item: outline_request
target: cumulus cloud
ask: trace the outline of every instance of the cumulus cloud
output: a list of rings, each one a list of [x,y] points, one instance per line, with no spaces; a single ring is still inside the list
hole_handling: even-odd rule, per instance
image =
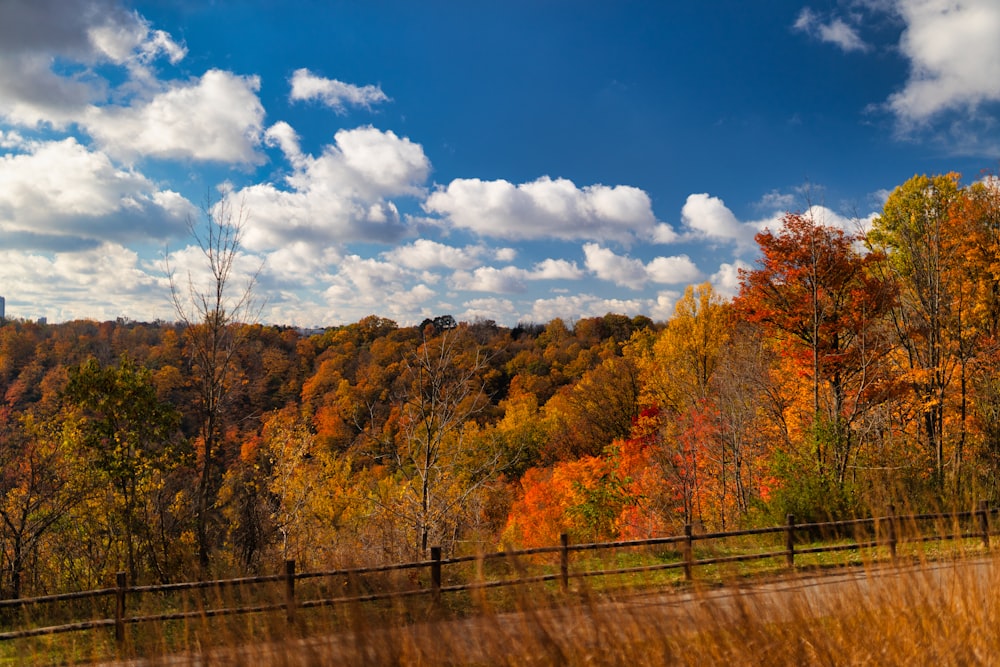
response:
[[[573,322],[584,317],[598,317],[610,313],[622,314],[633,316],[650,313],[653,303],[647,299],[609,299],[589,294],[563,295],[551,298],[538,299],[533,302],[528,320],[538,322],[548,322],[556,318],[560,318],[568,322]]]
[[[186,56],[186,48],[163,31],[153,29],[145,18],[114,0],[10,0],[0,4],[0,117],[13,124],[29,127],[45,125],[62,130],[74,124],[90,135],[101,149],[116,159],[134,161],[146,157],[247,164],[259,164],[263,157],[258,151],[265,111],[257,95],[260,80],[214,69],[191,81],[160,81],[151,67],[161,57],[174,64]],[[112,65],[125,73],[122,81],[102,75],[99,66]]]
[[[393,263],[380,261],[372,258],[364,258],[355,254],[342,258],[339,269],[339,276],[348,280],[350,284],[361,294],[383,294],[388,288],[393,289],[405,282],[411,276],[408,272]]]
[[[479,263],[479,259],[486,251],[485,246],[468,246],[461,248],[450,246],[427,239],[419,239],[410,244],[398,247],[383,254],[386,259],[411,269],[426,270],[444,267],[451,269],[471,269]]]
[[[345,114],[348,106],[356,106],[369,109],[376,104],[389,101],[388,97],[379,86],[372,85],[358,86],[342,82],[338,80],[319,77],[305,68],[295,70],[291,79],[291,89],[290,100],[295,101],[306,101],[317,100],[340,114]]]
[[[506,321],[517,317],[517,311],[513,302],[508,299],[498,298],[481,298],[469,300],[463,303],[465,310],[458,316],[460,320],[472,322],[478,319],[500,321]]]
[[[757,226],[740,222],[725,204],[723,200],[705,193],[689,195],[682,209],[681,218],[684,225],[698,237],[719,241],[730,242],[742,248],[752,247],[754,235],[760,230]]]
[[[256,76],[243,77],[214,68],[195,81],[173,84],[146,103],[134,102],[129,106],[90,106],[81,122],[90,135],[110,154],[123,159],[132,160],[145,156],[167,159],[185,159],[229,163],[258,164],[264,159],[257,149],[262,139],[264,109],[258,97],[260,82]]]
[[[732,298],[738,293],[740,284],[739,275],[739,270],[748,270],[752,268],[749,264],[741,261],[737,261],[733,263],[725,263],[721,264],[717,272],[711,276],[710,281],[714,291],[722,297],[727,299]]]
[[[770,210],[770,214],[763,218],[742,222],[726,205],[723,200],[705,193],[690,195],[682,209],[681,217],[690,237],[733,244],[738,252],[754,251],[757,247],[754,238],[757,233],[766,229],[777,231],[781,229],[784,216],[791,207],[792,197],[773,192],[763,198],[758,207]],[[873,212],[861,217],[844,216],[825,206],[813,204],[801,214],[813,218],[818,224],[838,228],[852,234],[867,230],[877,214]]]
[[[942,112],[952,110],[975,111],[982,103],[1000,101],[1000,7],[996,0],[966,0],[960,3],[949,0],[896,0],[895,9],[906,24],[900,43],[900,49],[910,62],[910,76],[903,89],[889,98],[888,106],[905,127],[921,124]]]
[[[457,271],[451,276],[450,284],[455,290],[476,291],[499,293],[519,293],[527,291],[527,282],[534,281],[578,280],[584,277],[584,272],[573,262],[561,259],[548,258],[534,265],[532,269],[525,269],[513,266],[499,268],[491,267],[480,267],[472,271]]]
[[[279,121],[267,129],[264,135],[264,141],[269,146],[275,146],[279,148],[289,161],[295,164],[300,162],[303,156],[300,145],[300,140],[298,135],[292,127],[285,121]]]
[[[257,251],[273,250],[298,241],[327,245],[358,241],[385,242],[396,241],[408,230],[391,198],[421,195],[431,166],[421,146],[390,131],[383,132],[370,126],[336,132],[333,145],[327,145],[319,157],[300,153],[294,132],[286,125],[275,125],[269,130],[268,137],[285,151],[294,171],[285,178],[284,189],[269,183],[257,184],[232,193],[233,198],[244,203],[252,213],[245,239],[247,247]]]
[[[855,27],[851,26],[838,16],[825,20],[809,7],[802,9],[793,26],[797,30],[805,33],[824,42],[833,44],[845,52],[858,51],[867,51],[870,47],[862,40]]]
[[[163,262],[154,264],[150,267],[160,272],[166,272],[174,276],[176,281],[182,286],[193,285],[199,290],[215,285],[216,278],[208,262],[201,247],[193,244],[171,251]],[[229,298],[224,299],[226,308],[230,307],[237,294],[242,294],[243,290],[256,282],[263,269],[261,256],[239,250],[234,257],[227,281],[234,289]],[[187,300],[185,307],[190,317],[197,317],[203,306],[196,295],[182,287],[179,294],[182,300]]]
[[[657,257],[646,265],[640,260],[616,254],[611,250],[592,243],[583,245],[587,269],[594,273],[597,277],[631,289],[642,289],[649,282],[664,284],[677,284],[693,282],[700,278],[701,273],[693,262],[687,256],[665,257]]]
[[[578,280],[584,277],[584,272],[578,267],[576,263],[561,259],[554,259],[550,258],[544,260],[536,265],[529,279],[540,280]]]
[[[105,243],[83,251],[63,252],[44,254],[0,248],[0,284],[4,285],[8,315],[31,318],[46,317],[53,321],[76,319],[112,319],[124,315],[137,319],[149,320],[170,316],[171,312],[163,277],[143,268],[135,251],[118,244]]]
[[[584,248],[586,268],[602,279],[633,289],[642,289],[649,280],[645,266],[642,261],[618,255],[609,249],[601,247],[596,244],[586,244]]]
[[[58,76],[51,71],[51,60],[44,55],[29,54],[15,57],[0,57],[0,117],[13,124],[28,127],[35,127],[45,123],[61,128],[79,118],[88,103],[102,96],[101,86],[97,83]]]
[[[904,25],[897,49],[910,64],[907,82],[886,100],[884,107],[896,117],[899,131],[904,134],[926,126],[946,112],[959,112],[965,119],[952,119],[952,143],[970,131],[969,122],[976,120],[983,104],[1000,102],[1000,7],[1000,3],[990,0],[855,0],[852,8],[879,14],[891,14]],[[858,12],[847,13],[844,18],[834,15],[824,16],[807,7],[799,13],[793,27],[819,40],[834,44],[846,52],[871,50],[869,45],[859,35],[858,26],[865,14]]]
[[[655,299],[650,306],[647,315],[652,319],[659,321],[667,321],[672,317],[675,311],[677,301],[681,296],[681,292],[674,290],[666,290],[658,293]]]
[[[51,52],[89,64],[107,62],[122,64],[136,59],[149,61],[163,54],[174,64],[186,55],[186,48],[176,42],[165,32],[152,29],[148,21],[134,11],[130,11],[118,0],[5,0],[0,7],[0,55],[46,51]]]
[[[424,304],[439,295],[434,289],[421,282],[414,284],[410,272],[392,263],[363,258],[357,255],[349,255],[341,259],[338,273],[330,279],[330,285],[322,294],[327,309],[322,321],[346,322],[355,321],[369,314],[375,313],[405,323],[413,323],[424,317]]]
[[[638,238],[648,238],[657,224],[648,195],[640,189],[628,186],[591,185],[580,189],[570,180],[544,177],[532,182],[516,185],[504,180],[457,179],[433,192],[424,203],[425,210],[445,217],[455,226],[487,237],[513,239],[537,239],[550,238],[568,240],[586,239],[613,240],[628,243]]]
[[[155,30],[136,12],[128,11],[117,0],[6,0],[0,4],[0,116],[13,123],[31,127],[46,123],[60,128],[79,119],[88,104],[106,98],[110,83],[91,73],[84,75],[57,72],[52,68],[56,57],[87,67],[104,63],[126,67],[130,80],[126,87],[149,81],[148,65],[159,56],[166,56],[170,62],[177,62],[186,54],[185,48],[164,32]]]
[[[163,240],[184,231],[186,219],[197,211],[191,203],[175,192],[162,190],[140,173],[115,166],[105,154],[87,149],[72,138],[59,141],[30,144],[26,152],[8,154],[0,157],[0,228],[5,234],[5,246],[41,250],[65,250],[92,246],[105,240],[114,242]]]
[[[668,257],[656,257],[646,265],[646,270],[651,282],[662,284],[682,284],[694,282],[700,279],[702,274],[692,260],[685,255]]]
[[[868,230],[877,214],[873,212],[861,218],[844,216],[829,208],[821,205],[814,205],[800,213],[804,217],[812,220],[818,225],[840,229],[850,234],[857,234]],[[783,227],[785,211],[775,212],[772,217],[749,224],[761,230],[770,230],[778,233]]]
[[[296,288],[306,286],[315,286],[325,284],[342,256],[335,247],[317,245],[302,241],[293,242],[266,255],[262,280],[266,280],[277,287]]]
[[[526,291],[526,271],[516,267],[509,266],[498,269],[493,267],[480,267],[471,272],[463,271],[456,272],[452,277],[450,282],[453,287],[460,290],[486,292],[498,294],[506,294],[521,293]]]
[[[680,236],[670,225],[663,223],[656,225],[651,232],[650,239],[653,243],[664,244],[669,244],[680,240]]]
[[[95,51],[114,63],[131,65],[133,73],[138,73],[138,69],[161,56],[165,56],[174,65],[186,56],[186,48],[174,41],[168,33],[158,30],[152,30],[148,22],[136,13],[122,15],[125,20],[119,21],[113,19],[113,14],[102,23],[92,26],[88,30],[88,36]]]

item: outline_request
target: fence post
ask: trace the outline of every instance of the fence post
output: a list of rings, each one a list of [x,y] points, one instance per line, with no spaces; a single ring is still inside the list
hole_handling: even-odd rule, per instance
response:
[[[442,577],[441,566],[442,550],[440,546],[433,546],[430,548],[431,562],[431,574],[432,594],[435,604],[439,604],[441,600]]]
[[[786,564],[788,568],[794,568],[794,557],[795,551],[794,542],[795,520],[794,515],[789,513],[786,517],[787,521],[785,530],[786,554]]]
[[[295,559],[286,559],[284,567],[285,600],[286,616],[288,624],[293,624],[295,620],[296,603],[295,602]]]
[[[983,545],[987,551],[990,547],[989,526],[988,513],[989,515],[988,501],[983,500],[979,502],[978,515],[983,544]]]
[[[691,581],[693,577],[692,571],[693,567],[693,551],[692,524],[688,523],[684,527],[684,535],[685,537],[683,554],[684,558],[684,576],[687,581]]]
[[[126,573],[120,571],[116,573],[116,595],[115,618],[115,639],[117,644],[120,645],[125,641],[125,623],[127,582]]]
[[[888,528],[890,555],[893,561],[895,561],[897,554],[897,532],[896,528],[897,520],[895,510],[895,506],[889,503],[888,508],[889,515],[888,518]]]
[[[560,588],[563,593],[568,592],[569,570],[569,537],[567,533],[560,534]]]

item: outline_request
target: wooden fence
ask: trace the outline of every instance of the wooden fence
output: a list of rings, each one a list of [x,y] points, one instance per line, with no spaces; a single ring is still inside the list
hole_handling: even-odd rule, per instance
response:
[[[765,559],[783,559],[786,567],[796,568],[796,556],[880,547],[884,547],[895,560],[898,544],[963,539],[980,539],[984,548],[990,549],[990,509],[982,502],[975,511],[946,514],[896,515],[892,508],[887,516],[831,522],[796,523],[794,516],[788,515],[785,525],[724,532],[698,533],[688,524],[682,535],[626,541],[572,544],[564,533],[559,545],[481,555],[443,558],[441,547],[431,547],[429,560],[373,567],[297,573],[294,560],[286,561],[281,574],[230,579],[129,587],[124,573],[118,572],[114,587],[48,596],[0,601],[0,616],[23,610],[76,601],[105,599],[113,601],[114,616],[0,632],[0,641],[101,628],[113,628],[116,640],[123,643],[128,625],[283,611],[288,623],[294,623],[298,610],[420,596],[439,602],[443,594],[555,581],[563,592],[568,590],[571,579],[635,574],[682,568],[684,578],[692,581],[696,567]],[[202,606],[195,610],[143,615],[130,614],[130,601],[147,594],[169,594],[183,591],[241,589],[268,584],[280,584],[282,592],[276,601],[230,607]],[[356,580],[367,576],[382,576],[408,570],[429,575],[429,585],[385,592],[314,598],[296,596],[296,582],[312,579]],[[444,586],[443,567],[479,563],[479,569],[488,561],[525,559],[548,555],[558,558],[539,574],[531,575],[519,568],[516,578],[482,579]],[[665,547],[679,557],[651,564],[611,569],[572,569],[572,553],[635,549],[642,547]],[[697,557],[695,545],[769,534],[782,537],[777,550]],[[813,546],[801,546],[807,538]]]

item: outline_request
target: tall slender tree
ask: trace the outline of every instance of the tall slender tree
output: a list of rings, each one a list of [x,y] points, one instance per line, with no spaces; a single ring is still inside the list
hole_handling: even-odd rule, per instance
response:
[[[225,196],[215,202],[207,199],[201,220],[190,218],[188,222],[189,232],[204,262],[203,266],[185,266],[183,281],[169,261],[167,267],[175,311],[186,332],[186,341],[191,357],[191,370],[198,397],[200,455],[198,459],[198,477],[195,502],[195,518],[199,563],[204,570],[209,565],[211,546],[211,515],[225,466],[221,444],[227,415],[226,410],[238,371],[238,350],[246,335],[245,324],[257,321],[262,305],[255,297],[254,289],[262,266],[242,253],[242,243],[250,213],[243,204]],[[234,284],[241,276],[243,285]]]
[[[946,462],[945,445],[945,418],[949,387],[957,366],[960,336],[949,335],[961,320],[961,287],[955,279],[962,274],[958,267],[962,260],[958,244],[953,242],[952,218],[962,195],[958,173],[935,176],[915,176],[893,191],[868,235],[869,245],[883,254],[886,260],[880,264],[887,279],[893,280],[899,289],[898,305],[891,310],[899,345],[905,350],[909,383],[920,408],[922,442],[932,461],[938,487],[943,488]]]
[[[397,428],[395,455],[396,472],[404,480],[402,497],[391,510],[413,526],[416,540],[415,553],[425,555],[433,538],[442,539],[446,520],[480,489],[511,463],[510,456],[498,440],[477,438],[479,432],[474,421],[490,403],[485,376],[488,365],[489,351],[477,344],[465,325],[436,332],[430,327],[424,328],[424,341],[405,359],[396,406]]]
[[[861,254],[855,247],[859,239],[837,228],[819,224],[809,215],[787,214],[779,231],[765,231],[755,236],[763,254],[756,269],[742,271],[740,292],[734,304],[748,321],[761,325],[786,344],[783,351],[804,361],[810,370],[814,432],[815,459],[820,476],[832,473],[841,486],[856,445],[852,424],[875,398],[873,392],[882,378],[879,363],[890,349],[879,327],[882,316],[894,303],[894,284],[870,272],[870,266],[880,258],[876,253]]]
[[[159,401],[148,371],[127,357],[122,357],[117,367],[103,367],[93,358],[69,370],[69,380],[65,392],[69,407],[77,411],[75,429],[83,445],[92,455],[97,468],[105,475],[113,492],[107,506],[113,520],[108,523],[122,529],[125,563],[130,582],[134,584],[139,576],[139,552],[141,545],[150,545],[149,525],[142,520],[152,481],[177,464],[180,453],[172,447],[180,417],[173,408]],[[151,562],[155,561],[156,551],[146,548]]]

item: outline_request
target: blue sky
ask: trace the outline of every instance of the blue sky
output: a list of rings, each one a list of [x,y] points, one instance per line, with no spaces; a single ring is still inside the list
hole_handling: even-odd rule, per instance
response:
[[[778,224],[784,210],[808,210],[824,223],[858,230],[876,216],[888,192],[914,174],[959,171],[971,182],[1000,161],[1000,5],[994,0],[884,0],[645,2],[424,2],[1,0],[0,5],[0,295],[6,296],[8,315],[33,319],[174,319],[165,259],[183,281],[204,277],[185,222],[199,218],[207,199],[229,198],[248,214],[235,288],[258,267],[262,322],[304,326],[335,325],[376,313],[405,325],[443,314],[508,324],[621,313],[667,319],[686,285],[709,281],[725,296],[736,293],[738,268],[753,265],[755,232]]]

